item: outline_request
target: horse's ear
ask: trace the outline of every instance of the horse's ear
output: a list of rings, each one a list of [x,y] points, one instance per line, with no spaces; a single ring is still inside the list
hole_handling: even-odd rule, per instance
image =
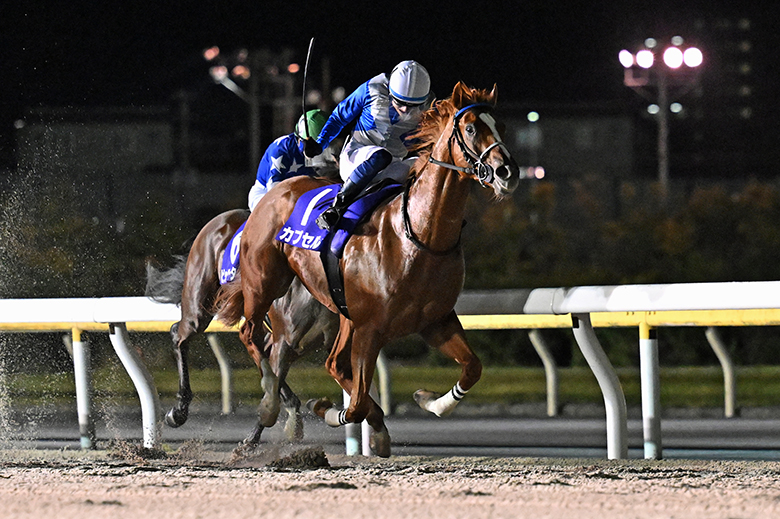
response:
[[[465,106],[464,99],[467,88],[465,84],[460,80],[455,86],[453,90],[452,97],[452,101],[455,107],[459,108]]]
[[[494,105],[498,104],[497,103],[497,84],[494,83],[493,87],[491,91],[488,96],[489,101]]]

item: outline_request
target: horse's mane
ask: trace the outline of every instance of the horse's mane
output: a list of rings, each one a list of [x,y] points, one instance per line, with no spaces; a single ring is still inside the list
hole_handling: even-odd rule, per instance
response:
[[[414,166],[427,162],[434,145],[440,137],[449,121],[457,111],[466,106],[477,103],[493,103],[494,99],[489,91],[480,89],[473,89],[460,84],[455,89],[461,88],[460,101],[457,106],[452,97],[436,101],[429,110],[425,111],[416,131],[409,136],[413,143],[410,147],[410,152],[417,152],[420,156]]]

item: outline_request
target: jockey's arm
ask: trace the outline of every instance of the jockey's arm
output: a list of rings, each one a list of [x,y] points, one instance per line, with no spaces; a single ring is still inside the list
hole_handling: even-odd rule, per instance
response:
[[[359,87],[351,94],[339,103],[330,116],[319,135],[317,141],[323,149],[327,148],[346,126],[359,117],[363,110],[369,99],[368,81]]]

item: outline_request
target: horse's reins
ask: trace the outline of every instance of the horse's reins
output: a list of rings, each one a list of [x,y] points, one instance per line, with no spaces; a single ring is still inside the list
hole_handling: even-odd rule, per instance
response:
[[[500,147],[510,156],[505,145],[500,139],[492,118],[486,113],[494,107],[488,103],[475,103],[462,108],[453,116],[453,131],[448,141],[450,146],[454,135],[463,156],[471,167],[463,167],[437,160],[430,156],[428,162],[438,166],[472,175],[477,179],[482,187],[486,187],[495,179],[495,172],[492,166],[483,162],[492,149]],[[480,154],[470,148],[466,143],[459,126],[459,120],[467,111],[479,108],[485,110],[477,116],[490,128],[496,141],[489,146]],[[433,250],[420,241],[412,230],[408,212],[408,197],[413,178],[406,183],[402,196],[402,209],[405,235],[417,248],[438,256],[450,255],[460,247],[462,235],[460,235],[456,244],[449,249],[442,251]]]
[[[423,243],[415,234],[412,229],[408,211],[408,201],[410,189],[415,177],[410,177],[405,184],[402,196],[402,210],[405,236],[410,241],[419,249],[436,256],[445,256],[454,252],[460,247],[461,243],[462,234],[459,234],[458,240],[454,246],[446,250],[440,251],[432,249]],[[462,227],[467,223],[464,221]]]

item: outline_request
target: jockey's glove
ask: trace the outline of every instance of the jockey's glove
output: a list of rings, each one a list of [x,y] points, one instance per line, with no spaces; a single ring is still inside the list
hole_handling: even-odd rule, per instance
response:
[[[312,138],[308,138],[304,143],[304,153],[306,157],[311,158],[321,154],[323,150],[321,145],[317,141]]]

